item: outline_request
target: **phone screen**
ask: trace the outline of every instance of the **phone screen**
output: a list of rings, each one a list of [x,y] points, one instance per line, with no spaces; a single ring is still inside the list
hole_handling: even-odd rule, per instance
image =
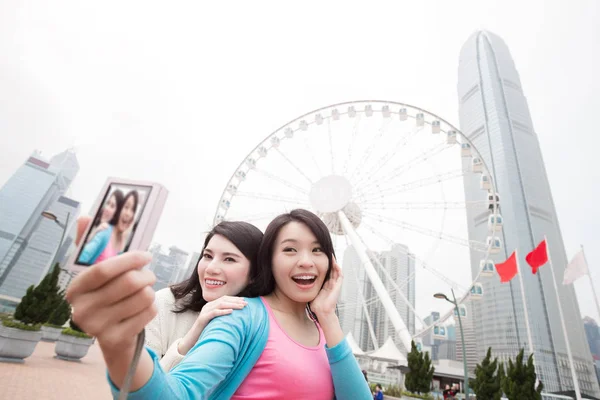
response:
[[[92,225],[86,237],[80,252],[77,257],[76,264],[86,266],[90,266],[128,251],[151,190],[150,186],[116,184],[111,184],[104,195],[101,205],[92,221]]]

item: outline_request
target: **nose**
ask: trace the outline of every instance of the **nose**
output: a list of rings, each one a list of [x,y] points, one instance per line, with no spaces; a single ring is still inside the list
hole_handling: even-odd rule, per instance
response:
[[[314,262],[312,254],[312,252],[306,251],[302,252],[301,251],[300,257],[298,262],[300,267],[305,268],[310,268],[314,266]]]
[[[219,274],[221,270],[219,261],[215,259],[212,259],[205,269],[206,274],[211,275],[217,275]]]

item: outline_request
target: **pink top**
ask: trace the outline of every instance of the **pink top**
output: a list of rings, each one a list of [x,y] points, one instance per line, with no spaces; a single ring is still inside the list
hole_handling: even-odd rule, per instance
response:
[[[325,340],[321,329],[316,323],[320,336],[319,345],[314,347],[304,346],[292,340],[278,324],[268,303],[261,297],[269,316],[269,335],[265,349],[253,368],[231,399],[236,400],[304,399],[319,400],[332,400],[334,396],[334,388],[329,364],[324,346]]]
[[[104,260],[118,255],[118,252],[114,248],[112,244],[112,240],[109,240],[105,248],[101,254],[98,257],[95,262],[96,263],[100,262]]]

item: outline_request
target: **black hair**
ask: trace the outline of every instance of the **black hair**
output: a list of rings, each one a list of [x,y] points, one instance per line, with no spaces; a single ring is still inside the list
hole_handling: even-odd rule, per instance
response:
[[[100,225],[103,211],[111,197],[115,196],[116,209],[111,220],[108,221],[109,224],[114,226],[118,222],[118,218],[120,213],[120,209],[121,209],[124,203],[125,197],[123,193],[120,189],[117,189],[111,193],[106,200],[101,210],[96,217],[94,221],[92,227],[96,227]]]
[[[318,216],[308,210],[300,209],[295,209],[288,213],[280,215],[273,220],[267,227],[258,252],[258,264],[261,268],[256,268],[252,270],[251,279],[251,290],[258,296],[262,296],[270,294],[275,290],[275,279],[273,273],[272,259],[274,247],[279,233],[283,227],[292,222],[296,222],[301,223],[307,226],[315,236],[321,247],[328,259],[329,265],[327,273],[324,282],[328,280],[330,276],[333,262],[334,249],[330,234],[327,227]]]
[[[205,239],[201,254],[201,259],[208,244],[215,235],[221,235],[232,243],[250,262],[250,272],[257,267],[257,255],[260,244],[264,234],[256,227],[250,223],[239,221],[223,221],[214,227],[207,235]],[[199,278],[198,269],[195,267],[190,277],[186,280],[178,284],[171,286],[170,289],[176,300],[176,308],[172,311],[179,313],[189,310],[199,312],[207,302],[204,300]],[[253,297],[247,287],[237,295],[243,297]]]
[[[135,190],[130,190],[125,196],[122,203],[121,207],[119,207],[113,218],[114,222],[114,224],[113,224],[111,219],[111,225],[116,226],[120,218],[121,213],[128,199],[131,197],[134,199],[134,204],[133,208],[134,218],[135,220],[135,214],[137,211],[137,209],[139,201],[139,195],[137,191]]]

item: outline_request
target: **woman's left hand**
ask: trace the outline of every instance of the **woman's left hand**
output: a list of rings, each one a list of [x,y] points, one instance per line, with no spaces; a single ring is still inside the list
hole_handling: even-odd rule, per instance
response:
[[[317,297],[310,303],[311,310],[318,316],[316,317],[320,319],[329,315],[335,315],[336,306],[341,290],[343,278],[343,274],[341,268],[338,264],[334,255],[332,258],[332,271],[329,280],[325,282]]]

